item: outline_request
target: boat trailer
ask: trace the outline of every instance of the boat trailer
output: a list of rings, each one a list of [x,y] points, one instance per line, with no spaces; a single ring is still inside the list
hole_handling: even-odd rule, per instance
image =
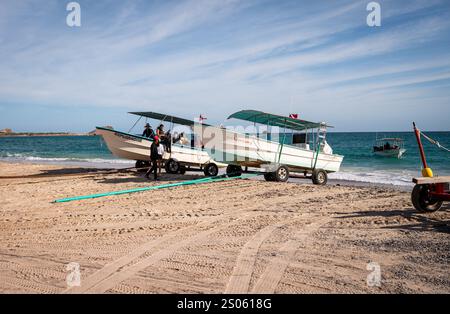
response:
[[[411,199],[414,206],[418,211],[425,213],[435,212],[441,208],[444,201],[450,201],[450,193],[449,188],[450,176],[438,176],[434,177],[432,171],[428,166],[421,139],[421,133],[419,129],[417,129],[415,124],[413,121],[413,127],[418,145],[423,166],[421,178],[413,178],[412,180],[415,184],[412,192]]]

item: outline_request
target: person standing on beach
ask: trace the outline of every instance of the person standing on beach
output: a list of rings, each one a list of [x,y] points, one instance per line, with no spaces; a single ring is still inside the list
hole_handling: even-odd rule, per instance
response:
[[[159,140],[158,136],[154,136],[153,141],[153,142],[150,147],[150,157],[152,165],[145,175],[146,178],[149,179],[149,176],[153,171],[154,175],[154,180],[158,180],[157,174],[159,157],[158,154]]]
[[[152,138],[155,136],[154,130],[152,128],[149,123],[146,123],[145,128],[142,135],[143,137]]]
[[[158,146],[158,164],[159,172],[161,175],[161,171],[163,162],[163,156],[165,152],[164,143],[163,145],[162,141],[161,142]]]

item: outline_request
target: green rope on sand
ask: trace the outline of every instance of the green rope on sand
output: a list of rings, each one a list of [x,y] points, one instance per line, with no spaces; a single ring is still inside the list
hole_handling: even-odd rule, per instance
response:
[[[173,187],[191,185],[205,183],[212,183],[216,182],[227,181],[237,179],[244,179],[259,175],[260,174],[248,174],[234,177],[226,177],[222,176],[214,177],[210,177],[180,182],[153,186],[146,187],[133,189],[116,191],[104,193],[95,194],[80,196],[73,197],[60,199],[55,200],[53,203],[59,203],[75,201],[109,196],[127,194],[146,191],[155,190]]]

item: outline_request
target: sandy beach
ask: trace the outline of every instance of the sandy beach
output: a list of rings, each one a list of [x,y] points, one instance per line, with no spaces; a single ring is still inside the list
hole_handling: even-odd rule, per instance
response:
[[[433,214],[420,214],[412,208],[409,192],[387,187],[340,185],[315,186],[307,182],[276,183],[259,180],[237,180],[166,189],[66,203],[52,203],[54,199],[141,187],[184,180],[196,177],[163,174],[160,182],[149,181],[133,170],[102,170],[93,171],[75,167],[16,163],[0,163],[0,292],[7,293],[450,293],[450,214],[448,206]],[[68,286],[66,278],[71,271],[66,268],[70,262],[80,265],[80,286]],[[380,266],[381,280],[380,286],[368,286],[367,279],[373,270],[367,264],[372,262]]]

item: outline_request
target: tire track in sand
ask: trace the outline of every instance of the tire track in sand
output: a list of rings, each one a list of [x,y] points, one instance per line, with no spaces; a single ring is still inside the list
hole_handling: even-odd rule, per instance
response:
[[[153,264],[154,264],[170,256],[178,250],[191,243],[196,243],[200,242],[219,229],[228,227],[226,226],[216,226],[180,241],[166,247],[135,263],[116,272],[104,280],[99,282],[86,291],[88,293],[103,293],[107,291],[120,283]]]
[[[106,291],[135,273],[164,258],[171,255],[174,251],[193,241],[198,241],[206,237],[220,228],[224,228],[230,224],[224,225],[217,224],[217,222],[231,218],[239,217],[238,212],[234,212],[218,217],[212,217],[207,220],[203,220],[199,223],[185,228],[180,229],[169,234],[145,243],[131,252],[116,260],[104,266],[86,279],[82,280],[80,287],[72,287],[67,289],[62,293],[100,293]],[[188,232],[211,226],[213,227],[194,235],[186,238]],[[185,239],[159,249],[158,248],[168,242],[179,237]],[[149,252],[153,253],[149,256],[137,262],[140,257]]]
[[[252,293],[262,293],[273,294],[275,291],[286,269],[292,260],[298,248],[300,243],[305,242],[309,235],[325,224],[332,218],[326,217],[312,223],[308,225],[300,231],[296,232],[294,237],[283,244],[283,245],[278,252],[277,256],[270,262],[263,273],[259,278],[252,290]]]
[[[213,226],[219,221],[228,219],[231,217],[239,217],[239,213],[246,210],[238,210],[223,215],[213,216],[208,219],[203,218],[200,222],[192,226],[180,229],[171,233],[145,243],[127,254],[118,259],[111,262],[95,272],[87,278],[83,280],[82,278],[81,287],[71,287],[63,291],[63,293],[84,293],[89,291],[101,282],[106,280],[117,272],[121,271],[126,266],[133,263],[146,253],[153,251],[165,243],[177,237],[185,237],[187,232],[204,227]],[[226,184],[227,187],[230,184]]]
[[[256,260],[257,253],[261,245],[274,231],[287,223],[286,221],[271,225],[270,225],[262,229],[253,236],[244,246],[241,250],[238,257],[231,276],[230,275],[229,281],[225,289],[225,294],[233,294],[248,293],[248,289]]]

